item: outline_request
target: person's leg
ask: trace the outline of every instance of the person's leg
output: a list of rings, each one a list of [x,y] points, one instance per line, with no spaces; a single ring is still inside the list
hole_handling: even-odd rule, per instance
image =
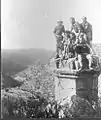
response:
[[[59,55],[59,50],[60,52],[59,43],[57,41],[56,48],[56,55],[60,56]]]
[[[76,70],[80,69],[79,68],[78,60],[76,60],[75,63]]]
[[[60,51],[60,53],[61,57],[60,55],[61,60],[60,60],[62,67],[64,67],[64,63],[63,63],[65,56],[64,52],[61,48]]]
[[[86,56],[89,62],[89,69],[93,68],[91,67],[92,63],[92,58],[91,54],[89,54]]]
[[[65,59],[66,55],[66,45],[64,45],[63,55],[63,59]]]
[[[65,49],[64,51],[64,45],[61,41],[63,40],[61,40],[59,44],[60,44],[59,48],[60,46],[60,52],[59,50],[60,56],[62,59],[63,57]]]
[[[80,69],[81,69],[83,65],[82,64],[82,55],[78,54],[78,61],[80,65]]]
[[[63,56],[61,48],[59,50],[59,55],[61,59]]]

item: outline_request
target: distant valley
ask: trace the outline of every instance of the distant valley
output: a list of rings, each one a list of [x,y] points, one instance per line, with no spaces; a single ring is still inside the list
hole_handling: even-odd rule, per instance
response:
[[[30,65],[34,65],[37,61],[39,61],[43,64],[47,64],[52,56],[54,51],[50,51],[43,49],[19,49],[9,50],[5,49],[1,51],[1,66],[2,72],[6,74],[11,76],[16,74],[25,69]]]
[[[2,72],[4,72],[6,74],[11,76],[16,74],[26,69],[29,65],[33,65],[36,64],[37,61],[39,61],[43,64],[45,64],[49,63],[50,60],[53,56],[55,52],[54,51],[50,51],[43,49],[37,49],[33,48],[31,49],[17,49],[9,50],[5,49],[1,51],[1,66]],[[94,44],[93,47],[97,55],[101,58],[101,44]]]

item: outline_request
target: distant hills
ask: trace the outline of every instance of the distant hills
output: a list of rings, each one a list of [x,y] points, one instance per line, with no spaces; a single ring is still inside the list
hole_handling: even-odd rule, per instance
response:
[[[18,81],[11,77],[6,75],[3,73],[1,73],[1,87],[4,88],[9,88],[16,87],[22,85],[23,82]]]
[[[6,74],[11,76],[16,74],[26,69],[27,69],[28,66],[30,65],[30,66],[35,64],[37,60],[38,62],[39,60],[42,64],[46,64],[50,62],[50,60],[53,56],[54,55],[54,51],[50,51],[43,49],[37,49],[34,48],[30,49],[13,49],[11,50],[7,49],[3,49],[1,52],[1,65],[2,71]],[[100,58],[101,56],[101,44],[94,44],[93,47],[96,53]]]
[[[39,61],[43,64],[47,64],[49,61],[49,60],[53,54],[54,51],[50,51],[43,49],[17,49],[11,50],[3,49],[1,52],[1,67],[3,72],[8,75],[12,75],[16,74],[21,71],[22,71],[28,67],[29,65],[33,65],[37,62],[35,61]]]

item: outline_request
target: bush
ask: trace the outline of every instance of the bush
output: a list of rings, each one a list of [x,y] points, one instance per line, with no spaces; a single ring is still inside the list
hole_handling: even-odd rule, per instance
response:
[[[6,107],[9,116],[17,116],[30,117],[28,118],[33,117],[37,117],[37,115],[39,111],[39,109],[41,110],[42,108],[41,107],[46,105],[47,101],[41,94],[42,93],[37,92],[39,93],[36,92],[35,94],[32,94],[29,92],[24,91],[15,89],[11,89],[11,90],[8,91],[10,92],[1,91],[3,92],[2,101],[3,107]],[[2,112],[2,113],[5,118],[6,113],[4,113],[5,111]]]
[[[50,104],[49,102],[49,98],[51,98],[50,94],[47,93],[49,93],[48,90],[49,87],[53,89],[52,87],[53,87],[51,83],[50,85],[50,81],[54,82],[54,75],[52,71],[50,70],[48,66],[37,64],[37,65],[31,68],[31,66],[28,70],[25,77],[27,76],[27,79],[21,87],[8,89],[0,91],[2,92],[2,97],[1,95],[2,101],[2,109],[3,107],[2,112],[3,117],[10,116],[22,117],[33,118],[47,118],[54,117],[52,118],[65,117],[75,117],[83,115],[90,116],[96,115],[96,113],[97,109],[94,109],[91,104],[87,101],[83,99],[76,96],[72,99],[71,104],[71,106],[69,102],[63,106],[59,104],[55,101],[50,100]],[[98,106],[99,108],[99,114],[101,117],[101,98],[99,98]],[[38,81],[37,86],[34,86],[33,83],[34,80]],[[45,91],[47,95],[45,97]],[[38,87],[39,85],[39,89]],[[47,107],[48,105],[48,109]]]

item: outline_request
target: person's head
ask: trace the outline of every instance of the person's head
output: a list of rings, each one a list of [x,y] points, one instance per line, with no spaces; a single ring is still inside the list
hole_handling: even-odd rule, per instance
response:
[[[74,94],[72,97],[71,95],[71,100],[73,103],[76,102],[77,98],[76,94],[75,96]]]
[[[71,38],[70,37],[71,32],[68,30],[65,31],[65,35],[67,38]]]
[[[87,20],[87,17],[83,16],[82,18],[82,22],[84,22],[84,24]]]
[[[77,38],[76,37],[76,36],[74,32],[71,32],[71,39]]]
[[[63,21],[62,20],[58,20],[57,23],[58,25],[62,25],[63,23]]]
[[[82,32],[80,35],[80,38],[84,38],[84,34]]]
[[[76,22],[77,28],[80,29],[80,23],[78,22]]]
[[[75,23],[75,18],[74,17],[70,17],[70,23],[73,24]]]
[[[81,33],[80,36],[79,43],[83,43],[81,44],[85,43],[84,33]]]

